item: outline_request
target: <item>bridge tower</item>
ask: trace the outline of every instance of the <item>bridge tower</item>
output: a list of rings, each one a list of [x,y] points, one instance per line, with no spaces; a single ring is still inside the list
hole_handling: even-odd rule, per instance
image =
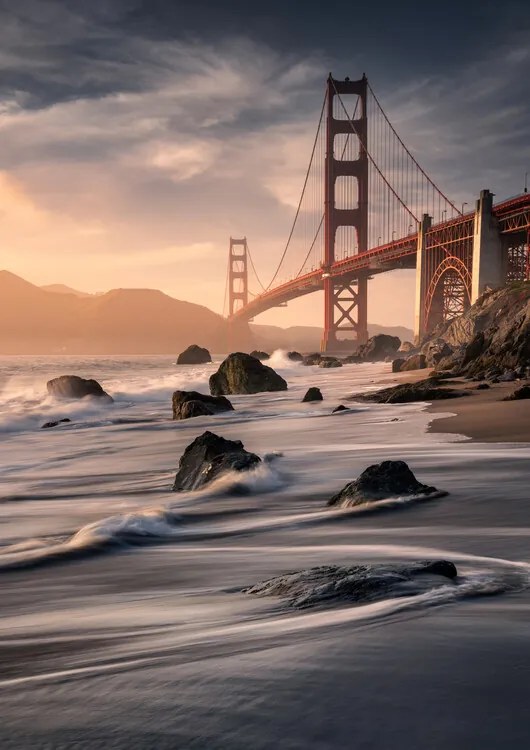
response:
[[[248,305],[248,255],[247,238],[237,239],[230,237],[228,278],[229,292],[229,316],[231,316],[241,307]]]
[[[331,351],[341,346],[338,336],[341,332],[355,335],[356,343],[365,343],[367,339],[367,275],[362,275],[354,282],[335,282],[330,273],[331,267],[335,260],[336,235],[339,227],[352,227],[356,230],[358,254],[368,250],[368,155],[367,132],[367,79],[365,75],[359,80],[334,80],[330,74],[327,84],[324,233],[324,259],[322,268],[325,304],[324,319],[324,332],[321,351]],[[339,177],[357,180],[357,205],[338,209],[336,205],[336,184]],[[336,118],[334,104],[337,94],[357,96],[360,111],[354,120]],[[336,158],[337,148],[336,136],[341,135],[359,140],[358,158],[346,160]]]

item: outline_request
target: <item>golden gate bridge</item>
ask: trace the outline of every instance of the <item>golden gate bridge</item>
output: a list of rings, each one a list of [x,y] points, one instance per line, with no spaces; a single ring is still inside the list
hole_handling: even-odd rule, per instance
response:
[[[264,284],[258,272],[246,238],[230,238],[227,280],[228,321],[248,321],[272,307],[285,306],[290,300],[323,289],[324,295],[322,351],[331,351],[366,342],[369,281],[374,275],[402,268],[416,268],[415,334],[418,339],[444,321],[459,315],[487,289],[530,278],[530,195],[526,192],[494,205],[492,192],[483,189],[473,211],[465,211],[467,203],[457,206],[426,173],[391,124],[365,75],[359,80],[338,80],[329,75],[307,170],[291,228],[272,277]]]

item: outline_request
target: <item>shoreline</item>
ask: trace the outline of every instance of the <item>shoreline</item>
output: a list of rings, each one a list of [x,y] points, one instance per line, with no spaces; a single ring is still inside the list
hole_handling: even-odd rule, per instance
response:
[[[505,401],[501,400],[523,384],[523,381],[504,382],[490,385],[489,389],[477,390],[480,381],[471,381],[460,378],[455,378],[452,385],[448,385],[448,389],[469,391],[469,396],[454,399],[435,401],[428,404],[426,411],[434,416],[427,428],[428,433],[461,435],[474,442],[491,443],[530,443],[530,400]],[[431,370],[426,369],[395,374],[384,383],[415,382],[428,377]]]

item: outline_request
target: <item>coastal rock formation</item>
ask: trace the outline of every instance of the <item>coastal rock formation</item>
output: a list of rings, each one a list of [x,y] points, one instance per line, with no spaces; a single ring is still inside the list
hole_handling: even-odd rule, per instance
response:
[[[254,357],[259,360],[262,361],[270,359],[270,355],[266,352],[258,350],[254,350],[250,352],[250,356]]]
[[[403,341],[400,346],[398,352],[401,353],[413,353],[416,349],[415,345],[411,342],[409,341]]]
[[[318,365],[321,368],[335,368],[342,367],[342,362],[338,359],[334,357],[322,357]]]
[[[318,387],[310,387],[302,400],[302,403],[309,402],[313,402],[322,401],[323,397],[321,391]]]
[[[360,356],[356,353],[352,353],[343,358],[343,361],[342,359],[343,364],[356,364],[361,362],[362,360]]]
[[[308,366],[318,365],[322,359],[322,355],[319,353],[312,353],[305,356],[302,361],[303,365]]]
[[[416,353],[411,355],[402,362],[400,369],[401,372],[421,369],[425,369],[427,366],[426,358],[425,355]]]
[[[493,371],[524,369],[530,365],[530,282],[514,282],[499,290],[486,292],[462,315],[439,327],[434,336],[427,340],[426,344],[434,338],[441,338],[453,350],[452,354],[441,359],[437,365],[437,369],[452,369],[464,375],[476,375]]]
[[[413,383],[404,383],[373,392],[358,394],[349,397],[349,400],[391,404],[395,403],[426,402],[437,400],[461,397],[469,394],[465,391],[456,390],[440,387],[440,381],[436,378],[429,378]]]
[[[62,423],[69,423],[72,421],[68,418],[63,418],[55,421],[51,421],[44,423],[41,427],[41,429],[47,429],[55,427]]]
[[[511,394],[503,399],[505,401],[510,401],[526,399],[530,399],[530,384],[525,384],[518,388]]]
[[[450,356],[453,352],[453,348],[441,338],[435,338],[426,342],[421,349],[421,355],[424,356],[427,367],[436,367],[441,361]]]
[[[395,373],[401,372],[402,365],[406,362],[406,358],[397,358],[399,359],[394,359],[392,362],[392,372]]]
[[[47,381],[47,387],[48,393],[56,398],[67,399],[81,399],[87,397],[92,397],[104,400],[109,403],[113,402],[112,397],[104,391],[101,385],[96,380],[90,379],[85,379],[75,375],[63,375]]]
[[[286,599],[290,606],[298,608],[327,605],[357,604],[404,596],[418,595],[441,586],[447,586],[449,581],[454,581],[458,576],[456,567],[450,560],[427,560],[408,563],[394,563],[353,565],[349,566],[327,565],[286,574],[263,581],[251,587],[244,589],[244,593],[259,596],[276,596]]]
[[[345,411],[349,411],[348,407],[344,406],[345,405],[340,404],[332,410],[332,414],[341,412]]]
[[[304,358],[302,354],[296,351],[289,351],[287,354],[287,358],[291,361],[301,362]]]
[[[203,364],[211,362],[212,360],[209,350],[196,345],[190,345],[186,350],[180,353],[177,359],[177,365],[188,365]]]
[[[211,394],[216,396],[227,394],[251,394],[269,391],[282,391],[287,390],[287,382],[271,368],[263,364],[255,358],[247,354],[238,352],[230,354],[221,364],[217,372],[211,375],[209,382]]]
[[[351,507],[385,499],[408,496],[424,496],[441,494],[436,488],[422,484],[416,478],[408,466],[404,461],[383,461],[382,463],[369,466],[358,478],[348,484],[328,501],[327,506]]]
[[[385,334],[378,334],[368,339],[366,344],[360,346],[357,353],[361,360],[370,362],[383,361],[388,357],[393,358],[400,346],[401,342],[397,336],[392,336]]]
[[[179,461],[179,467],[173,487],[173,491],[188,491],[198,489],[210,483],[225,473],[230,471],[243,472],[251,469],[261,462],[260,458],[255,454],[246,451],[241,441],[231,441],[206,431],[187,446]]]
[[[203,394],[195,391],[179,391],[173,392],[172,401],[173,420],[179,420],[186,419],[198,416],[210,415],[233,410],[231,402],[224,396],[217,397]]]

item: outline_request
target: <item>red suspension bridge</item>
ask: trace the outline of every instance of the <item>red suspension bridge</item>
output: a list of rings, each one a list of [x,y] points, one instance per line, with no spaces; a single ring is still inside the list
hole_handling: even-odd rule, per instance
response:
[[[335,79],[329,76],[310,158],[293,224],[271,280],[265,285],[258,274],[246,239],[230,239],[228,275],[228,316],[231,321],[248,321],[271,307],[284,306],[292,299],[324,289],[324,332],[321,350],[330,351],[366,342],[368,282],[375,274],[406,268],[416,268],[415,335],[420,338],[439,323],[460,314],[487,289],[530,277],[530,196],[527,192],[493,206],[493,194],[483,189],[473,211],[465,211],[466,203],[458,206],[431,180],[401,139],[387,117],[365,76],[356,81]],[[250,293],[249,279],[258,292]]]

